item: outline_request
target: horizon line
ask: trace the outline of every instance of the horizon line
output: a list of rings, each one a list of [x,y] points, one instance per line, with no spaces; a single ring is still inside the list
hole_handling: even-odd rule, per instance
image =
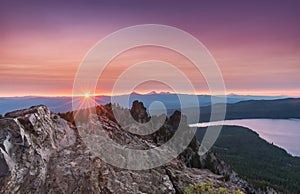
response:
[[[164,94],[173,94],[190,95],[194,95],[193,93],[184,93],[186,92],[179,93],[164,91],[158,92],[154,91],[148,92],[134,92],[136,91],[129,93],[120,93],[113,95],[111,95],[107,93],[102,93],[90,94],[90,95],[95,97],[99,96],[103,96],[108,97],[115,96],[130,95],[134,94],[139,95]],[[16,98],[35,97],[47,97],[51,98],[78,97],[83,97],[85,96],[84,92],[83,94],[74,95],[70,94],[62,94],[52,95],[34,94],[32,95],[28,94],[28,95],[0,96],[0,98]],[[255,94],[255,92],[253,93],[241,93],[229,92],[224,95],[226,96],[231,96],[235,95],[240,96],[255,96],[278,97],[283,97],[290,98],[288,97],[295,98],[300,97],[299,95],[293,95],[273,94]],[[202,95],[213,96],[223,96],[218,94],[212,95],[208,93],[204,93],[196,92],[195,95],[200,96]]]

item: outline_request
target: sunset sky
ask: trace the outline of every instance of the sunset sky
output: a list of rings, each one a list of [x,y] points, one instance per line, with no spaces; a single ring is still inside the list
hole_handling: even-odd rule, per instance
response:
[[[22,1],[10,0],[0,2],[0,96],[18,96],[33,95],[54,96],[71,95],[74,77],[80,63],[88,51],[100,40],[107,35],[122,28],[134,25],[153,23],[173,26],[188,32],[204,44],[214,57],[218,64],[222,73],[228,93],[262,95],[277,95],[300,96],[300,1],[280,0],[258,1],[172,1],[161,0],[153,1],[142,0],[100,2],[95,0],[79,1],[75,0],[69,1]],[[107,93],[115,78],[131,63],[142,59],[157,58],[178,64],[183,70],[188,62],[166,49],[149,47],[128,51],[114,60],[103,76],[103,85],[97,93]],[[199,93],[208,93],[203,78],[193,74],[193,69],[185,68],[186,72]],[[148,86],[137,88],[137,91],[165,90],[168,88],[153,83],[152,87]]]

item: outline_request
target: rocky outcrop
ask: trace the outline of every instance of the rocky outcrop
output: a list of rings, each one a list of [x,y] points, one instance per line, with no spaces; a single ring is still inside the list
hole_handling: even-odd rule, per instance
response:
[[[150,119],[150,117],[149,117],[145,107],[143,103],[136,100],[135,100],[132,105],[132,109],[131,107],[130,112],[132,116],[137,122],[144,123],[148,122]]]
[[[106,136],[110,138],[120,145],[142,149],[146,149],[157,146],[153,138],[142,138],[123,129],[116,123],[103,114],[99,115],[89,115],[90,122],[81,125],[76,127],[59,116],[49,111],[47,107],[43,106],[36,106],[25,110],[21,110],[8,113],[0,121],[0,193],[183,193],[183,190],[190,184],[194,184],[206,182],[212,182],[217,186],[223,187],[233,190],[240,189],[246,191],[244,187],[229,180],[226,181],[223,175],[218,175],[206,169],[194,168],[189,168],[184,161],[184,157],[189,157],[188,153],[174,160],[170,163],[159,167],[148,170],[125,170],[110,165],[106,163],[100,158],[92,154],[81,137],[78,132],[79,128],[94,129],[101,126],[104,131]],[[147,121],[148,116],[145,114],[143,106],[139,103],[135,103],[133,108],[138,114],[137,118]],[[196,150],[190,149],[194,154]]]
[[[5,162],[9,169],[9,173],[1,178],[6,180],[1,189],[3,191],[17,192],[22,188],[23,191],[33,191],[42,189],[46,179],[49,162],[53,153],[58,152],[66,148],[75,144],[76,138],[74,129],[64,120],[53,114],[44,106],[37,107],[33,107],[29,109],[21,111],[17,111],[6,114],[5,118],[0,120],[0,135],[1,139],[5,139],[2,143],[1,151],[2,155],[2,163]],[[6,168],[1,168],[1,173]]]
[[[176,110],[175,111],[170,117],[167,122],[168,125],[172,126],[175,131],[178,127],[181,120],[181,116],[182,117],[182,119],[186,120],[186,119],[183,115],[183,118],[180,111]]]

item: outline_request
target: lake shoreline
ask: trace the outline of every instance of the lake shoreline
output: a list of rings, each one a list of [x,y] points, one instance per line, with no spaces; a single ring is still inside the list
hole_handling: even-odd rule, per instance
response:
[[[269,143],[277,146],[285,150],[289,154],[294,157],[300,157],[300,143],[298,143],[298,139],[300,139],[300,119],[295,118],[285,119],[268,119],[261,118],[257,119],[236,119],[220,121],[198,123],[188,125],[191,127],[204,127],[220,125],[227,126],[238,126],[247,128],[257,133],[259,137],[265,140]]]

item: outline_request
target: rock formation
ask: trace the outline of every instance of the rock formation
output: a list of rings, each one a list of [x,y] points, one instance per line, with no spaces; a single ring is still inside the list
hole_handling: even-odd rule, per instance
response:
[[[157,146],[153,136],[142,138],[123,129],[116,123],[104,114],[92,115],[88,118],[95,119],[85,125],[75,127],[74,125],[53,113],[45,106],[41,105],[22,110],[7,113],[4,118],[0,119],[0,193],[182,193],[191,184],[196,184],[206,182],[211,182],[217,187],[223,187],[233,190],[240,189],[245,192],[252,191],[247,183],[239,183],[241,179],[233,180],[236,176],[230,171],[224,169],[219,169],[220,175],[214,173],[207,169],[201,169],[201,160],[195,152],[197,148],[190,148],[188,152],[175,159],[171,163],[152,169],[139,171],[119,169],[106,163],[99,157],[93,155],[82,140],[77,129],[79,127],[96,127],[101,125],[108,137],[112,139],[120,145],[129,146],[137,148],[146,149],[150,146]],[[131,113],[136,120],[143,122],[147,122],[149,117],[142,103],[135,101]],[[191,157],[198,157],[197,159],[200,163],[197,168],[191,168],[192,164],[187,165],[187,161],[191,161]],[[223,175],[227,173],[230,178],[227,181]],[[173,121],[167,125],[176,125],[177,122]],[[176,119],[179,113],[176,113]]]
[[[143,103],[136,100],[135,100],[132,105],[132,107],[130,111],[130,112],[132,116],[137,122],[144,123],[148,122],[150,119],[150,117],[149,117],[145,107],[144,107]]]

